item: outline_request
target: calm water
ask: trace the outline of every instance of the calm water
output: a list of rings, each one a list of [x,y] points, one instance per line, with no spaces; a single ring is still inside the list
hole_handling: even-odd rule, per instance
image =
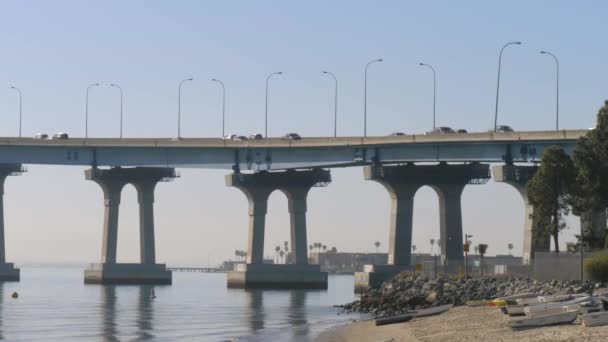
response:
[[[0,284],[0,338],[9,341],[222,341],[228,340],[249,341],[310,341],[324,329],[357,317],[337,315],[337,310],[331,306],[354,300],[352,276],[330,276],[328,291],[251,291],[226,289],[226,274],[184,273],[174,272],[172,286],[117,286],[83,285],[83,269],[73,268],[21,268],[21,282]],[[19,292],[19,299],[9,298],[12,291]],[[156,297],[152,299],[150,295],[153,287]]]

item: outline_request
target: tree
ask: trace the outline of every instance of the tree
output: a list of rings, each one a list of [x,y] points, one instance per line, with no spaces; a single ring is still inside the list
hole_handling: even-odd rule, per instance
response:
[[[281,259],[283,263],[285,263],[284,258],[285,253],[282,249],[279,253]]]
[[[332,247],[330,251],[332,252],[330,253],[336,254],[338,252],[336,247]]]
[[[577,215],[582,215],[589,211],[605,210],[608,205],[608,101],[605,101],[604,106],[599,110],[595,128],[588,131],[586,135],[580,138],[575,149],[573,157],[575,165],[577,170],[576,181],[577,186],[572,197],[572,202],[573,212]],[[592,228],[584,230],[582,239],[585,244],[593,249],[598,249],[608,247],[608,231],[602,230]]]
[[[487,251],[488,245],[486,244],[480,244],[477,246],[478,248],[481,259],[480,262],[480,267],[481,273],[483,276],[484,262],[484,257]]]
[[[322,245],[322,249],[324,253],[326,252],[327,248],[327,246],[326,245]]]
[[[416,248],[417,249],[416,245],[412,245],[412,250],[415,255]]]
[[[309,245],[309,249],[311,253],[313,249],[313,245]]]
[[[478,254],[479,248],[478,246],[474,246],[475,255],[476,254]]]
[[[509,251],[509,255],[512,255],[512,250],[514,247],[512,243],[509,243],[507,247],[508,247]]]
[[[378,253],[378,249],[380,245],[380,242],[378,241],[377,240],[374,244],[374,245],[376,248],[376,253]]]
[[[541,158],[541,165],[527,186],[527,191],[529,199],[534,208],[533,219],[534,217],[533,236],[534,239],[543,239],[549,236],[553,236],[555,252],[559,254],[559,232],[564,229],[566,225],[563,218],[569,213],[572,201],[570,191],[574,190],[574,186],[576,175],[574,164],[570,158],[560,146],[552,146],[545,149]]]
[[[275,248],[275,254],[277,261],[277,263],[280,263],[279,258],[279,253],[281,250],[281,248],[278,244]]]
[[[435,239],[431,238],[430,240],[431,250],[430,252],[432,256],[433,253],[433,248],[435,241]]]

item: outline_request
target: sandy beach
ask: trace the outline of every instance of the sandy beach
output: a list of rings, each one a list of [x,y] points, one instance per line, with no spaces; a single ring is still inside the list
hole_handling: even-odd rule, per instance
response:
[[[373,321],[362,321],[328,330],[319,336],[317,342],[352,342],[361,341],[369,342],[392,341],[396,342],[433,341],[467,342],[474,341],[567,341],[608,341],[608,326],[585,328],[577,321],[573,324],[514,331],[507,326],[507,317],[496,308],[486,307],[473,308],[461,306],[453,309],[448,312],[438,316],[423,318],[408,322],[376,327]]]

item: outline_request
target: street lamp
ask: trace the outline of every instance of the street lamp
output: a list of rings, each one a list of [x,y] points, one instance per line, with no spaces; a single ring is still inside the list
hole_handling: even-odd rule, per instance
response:
[[[12,89],[18,92],[19,96],[19,138],[23,137],[22,136],[22,93],[20,89],[14,86],[11,86],[10,89]]]
[[[120,139],[124,138],[123,137],[123,92],[122,88],[118,85],[114,84],[110,84],[111,87],[115,87],[119,89],[120,93]]]
[[[265,132],[264,136],[268,138],[268,96],[269,80],[275,75],[282,75],[282,72],[275,72],[270,74],[269,74],[266,80],[266,87],[265,106]]]
[[[221,80],[215,79],[210,80],[213,82],[216,82],[220,84],[222,88],[222,138],[225,134],[225,88],[224,84]]]
[[[556,66],[556,131],[559,130],[559,63],[557,58],[553,53],[545,51],[540,51],[541,54],[546,54],[550,56],[555,60]]]
[[[337,137],[337,100],[338,86],[338,82],[336,77],[333,73],[326,71],[322,71],[322,73],[330,75],[334,80],[335,85],[334,94],[334,137]]]
[[[384,60],[382,59],[377,59],[371,61],[367,63],[365,68],[364,89],[364,137],[368,136],[367,135],[366,133],[367,129],[367,74],[368,68],[372,63],[377,62],[381,62]]]
[[[501,62],[502,54],[505,48],[510,45],[520,45],[523,43],[516,41],[518,42],[510,42],[504,45],[500,51],[498,65],[497,87],[496,93],[495,110],[494,130],[496,133],[497,129],[497,115],[498,111],[499,93],[500,80],[501,68]]]
[[[191,78],[184,79],[179,83],[178,90],[178,106],[177,135],[177,140],[181,139],[181,88],[183,84],[184,83],[188,81],[193,81],[193,80],[192,76]]]
[[[89,92],[91,88],[96,86],[100,86],[100,83],[95,83],[90,85],[86,88],[86,90],[85,117],[85,139],[88,139],[88,110],[89,96]]]
[[[469,238],[473,237],[473,235],[467,234],[464,235],[465,239],[465,246],[464,250],[465,254],[465,266],[464,264],[465,272],[465,279],[469,278],[468,277],[468,252],[470,245]]]
[[[419,65],[429,67],[433,74],[433,130],[435,130],[436,124],[436,72],[434,68],[430,65],[425,63],[420,62]]]

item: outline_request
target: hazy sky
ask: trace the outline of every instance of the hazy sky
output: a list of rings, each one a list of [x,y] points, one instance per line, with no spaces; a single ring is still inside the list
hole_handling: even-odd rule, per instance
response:
[[[285,74],[270,81],[269,133],[273,136],[295,131],[309,137],[332,134],[333,83],[321,70],[332,70],[340,80],[338,135],[362,134],[363,68],[370,59],[386,59],[370,68],[368,83],[368,135],[384,135],[394,131],[422,134],[432,125],[432,77],[429,70],[417,66],[421,60],[437,68],[437,124],[482,131],[492,127],[498,52],[505,41],[522,40],[523,46],[511,46],[504,52],[499,121],[524,131],[554,128],[555,62],[538,51],[544,49],[557,54],[561,64],[561,126],[568,129],[592,127],[596,112],[607,96],[605,82],[608,74],[605,15],[608,5],[598,1],[511,1],[507,2],[471,1],[67,1],[51,1],[0,1],[0,136],[15,136],[18,129],[18,97],[8,86],[20,86],[24,95],[23,135],[64,131],[77,136],[84,135],[85,87],[97,81],[105,84],[90,91],[89,136],[116,137],[119,132],[119,97],[117,89],[106,86],[113,82],[120,84],[125,92],[125,136],[130,137],[171,137],[176,135],[177,85],[181,79],[193,76],[195,81],[184,86],[182,96],[182,136],[220,136],[221,91],[209,78],[223,79],[227,89],[227,131],[244,134],[264,131],[264,80],[270,72],[281,71]],[[27,174],[7,180],[5,188],[6,243],[8,260],[18,262],[96,262],[100,258],[103,212],[102,192],[98,185],[84,180],[83,168],[29,165]],[[247,201],[240,191],[225,187],[224,175],[230,171],[180,170],[182,177],[171,183],[159,185],[155,194],[157,259],[172,264],[214,264],[247,246]],[[329,187],[313,189],[309,195],[308,242],[322,242],[341,251],[372,251],[375,239],[387,250],[390,205],[388,194],[379,184],[364,181],[361,168],[332,170],[333,183]],[[520,253],[523,236],[523,200],[514,188],[491,181],[486,185],[466,187],[462,198],[464,231],[474,234],[473,243],[489,243],[489,254],[506,253],[509,241],[515,245],[514,253]],[[429,251],[428,239],[439,236],[437,195],[428,186],[417,192],[414,221],[414,242],[420,251]],[[128,186],[123,193],[119,232],[119,261],[134,261],[139,258],[136,190]],[[267,218],[266,255],[273,256],[272,248],[289,237],[287,205],[283,193],[272,193]],[[576,218],[563,238],[570,239],[580,229]]]

